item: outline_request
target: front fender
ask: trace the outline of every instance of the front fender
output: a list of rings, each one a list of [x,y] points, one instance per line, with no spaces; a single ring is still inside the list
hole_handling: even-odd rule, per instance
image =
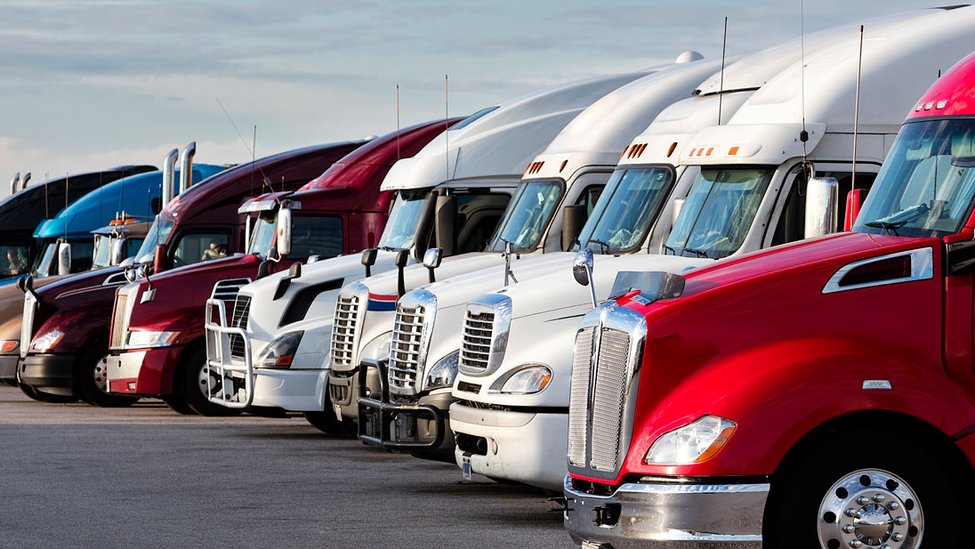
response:
[[[109,327],[109,322],[112,312],[110,307],[91,305],[84,308],[73,308],[55,314],[42,323],[38,329],[34,331],[34,339],[53,330],[60,330],[64,335],[52,352],[63,353],[76,353],[94,336],[102,334],[108,335]]]
[[[715,361],[673,388],[658,404],[648,407],[638,402],[631,447],[622,473],[681,475],[771,475],[787,452],[804,436],[818,426],[844,415],[861,411],[890,411],[923,420],[950,438],[975,423],[975,400],[945,374],[940,363],[932,363],[931,357],[909,344],[879,346],[863,339],[836,336],[806,338],[772,343]],[[714,458],[699,464],[680,466],[648,466],[643,461],[653,441],[662,434],[694,420],[707,413],[736,421],[738,427],[725,447]],[[864,390],[864,380],[888,380],[891,390]],[[866,431],[875,430],[880,438],[886,425],[861,425]],[[654,372],[643,369],[641,376],[652,376]],[[875,443],[865,439],[864,449]]]

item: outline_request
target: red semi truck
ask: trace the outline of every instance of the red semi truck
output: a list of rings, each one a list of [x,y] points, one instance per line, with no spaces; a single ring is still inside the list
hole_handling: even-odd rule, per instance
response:
[[[18,365],[18,382],[39,393],[79,398],[101,405],[125,405],[134,402],[133,397],[107,394],[105,359],[108,352],[110,320],[116,291],[127,280],[118,267],[109,267],[68,277],[35,290],[25,283],[25,301],[21,341],[21,358]],[[364,143],[358,141],[309,147],[271,156],[221,172],[192,187],[184,181],[184,191],[170,201],[156,219],[136,257],[136,272],[152,271],[151,280],[163,271],[222,255],[231,255],[246,250],[245,222],[236,212],[242,200],[257,193],[270,182],[276,190],[292,191],[307,183],[335,162]],[[181,174],[192,173],[192,148],[184,151]],[[176,161],[175,150],[167,160],[170,174]],[[175,184],[171,177],[162,183],[169,186],[169,197]]]
[[[779,247],[680,276],[660,273],[630,273],[617,279],[615,298],[585,316],[577,333],[570,408],[565,524],[573,539],[587,547],[791,547],[912,549],[922,547],[964,547],[965,502],[975,483],[975,354],[973,350],[975,263],[975,53],[944,74],[915,106],[900,132],[850,232]],[[580,282],[586,280],[585,264],[579,264]]]
[[[208,299],[220,299],[228,312],[232,310],[240,287],[269,272],[284,270],[296,262],[315,257],[322,259],[356,253],[375,246],[384,227],[393,194],[380,191],[380,185],[390,167],[400,158],[412,156],[454,121],[439,120],[391,133],[353,151],[312,182],[293,193],[277,193],[248,201],[240,210],[259,213],[247,254],[176,270],[122,287],[117,293],[107,368],[111,393],[126,395],[160,395],[178,412],[222,416],[235,410],[208,401],[211,391],[233,391],[232,382],[212,374],[206,364],[204,305]],[[345,280],[330,280],[310,287],[293,301],[281,322],[302,320],[318,293],[341,288]],[[281,282],[285,289],[290,281],[301,276],[297,264]],[[262,258],[270,268],[259,274]]]

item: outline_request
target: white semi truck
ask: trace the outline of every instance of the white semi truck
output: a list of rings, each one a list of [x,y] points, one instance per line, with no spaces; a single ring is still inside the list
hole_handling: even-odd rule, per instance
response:
[[[593,78],[550,87],[475,113],[433,140],[412,157],[396,161],[383,181],[382,190],[396,192],[390,215],[376,249],[368,250],[362,255],[335,258],[303,266],[298,277],[286,272],[269,276],[240,288],[230,328],[242,331],[236,335],[214,323],[207,328],[216,343],[207,350],[210,367],[227,378],[224,386],[232,389],[213,395],[210,401],[234,408],[256,407],[302,412],[313,425],[325,431],[337,429],[326,389],[330,344],[332,340],[332,317],[339,288],[352,281],[385,271],[402,272],[435,243],[446,255],[480,251],[491,236],[517,187],[525,165],[579,112],[609,92],[657,69],[644,70]],[[392,309],[396,296],[366,296],[359,305]],[[267,357],[282,354],[293,355],[289,367],[264,366]],[[299,317],[286,313],[298,305],[305,313]],[[497,254],[488,254],[482,261],[497,262]],[[235,347],[231,345],[231,335],[240,336]],[[341,331],[335,335],[342,342]]]
[[[420,455],[453,460],[454,441],[446,423],[451,387],[457,372],[458,347],[427,346],[421,353],[409,352],[417,348],[403,317],[423,309],[421,330],[436,324],[459,334],[458,326],[463,322],[463,302],[438,303],[437,289],[462,293],[470,298],[500,286],[508,279],[513,283],[552,272],[567,262],[562,251],[572,247],[589,213],[601,202],[597,200],[620,158],[620,151],[662,111],[675,102],[689,98],[702,80],[720,69],[720,60],[679,63],[636,81],[605,96],[577,116],[530,165],[522,179],[522,185],[502,225],[495,234],[489,249],[503,254],[509,261],[497,260],[489,267],[431,284],[425,279],[416,281],[419,287],[401,297],[396,313],[368,314],[356,323],[358,341],[391,340],[391,347],[384,355],[365,357],[358,364],[360,370],[379,371],[380,388],[366,387],[362,396],[341,410],[351,414],[357,406],[359,438],[365,442],[390,449],[409,449]],[[385,293],[395,289],[396,280],[389,277],[377,277],[352,286],[351,290]],[[648,216],[658,212],[666,197],[665,185],[659,194],[644,204]],[[470,268],[458,259],[456,272]],[[735,104],[729,101],[729,113]]]
[[[620,224],[611,209],[594,213],[592,230],[583,229],[583,245],[572,269],[520,283],[480,297],[468,304],[456,383],[452,395],[459,401],[450,406],[450,426],[456,437],[455,459],[462,469],[492,477],[519,481],[554,490],[561,489],[566,470],[568,414],[575,330],[579,320],[599,300],[607,299],[619,273],[623,288],[627,271],[666,271],[675,273],[758,249],[841,229],[838,203],[841,196],[848,197],[848,208],[854,210],[875,176],[903,118],[933,76],[975,48],[969,29],[975,20],[973,7],[949,11],[935,10],[906,18],[879,20],[865,26],[855,181],[853,176],[854,112],[858,73],[859,27],[833,30],[826,46],[806,53],[805,66],[799,61],[780,71],[742,105],[727,124],[704,128],[680,150],[679,163],[684,169],[674,193],[678,214],[672,227],[661,228],[647,241],[635,239],[633,227]],[[618,188],[624,191],[631,160],[624,156]],[[642,242],[642,253],[623,255],[634,242]],[[490,349],[486,357],[475,353],[484,342]]]

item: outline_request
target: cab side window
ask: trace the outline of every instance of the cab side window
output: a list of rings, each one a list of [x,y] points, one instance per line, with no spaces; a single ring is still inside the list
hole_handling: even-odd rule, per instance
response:
[[[292,217],[292,248],[289,257],[294,258],[305,258],[316,255],[323,259],[337,256],[343,254],[343,223],[341,217],[331,216],[299,216]]]
[[[576,201],[575,205],[586,205],[587,216],[592,214],[592,212],[602,193],[605,186],[603,185],[593,185],[584,189]]]
[[[497,193],[495,194],[467,194],[458,196],[458,213],[455,227],[460,230],[457,240],[458,253],[465,253],[483,251],[501,219],[511,198],[509,194]]]
[[[805,235],[806,179],[801,172],[795,175],[774,235],[771,245],[783,244],[803,239]],[[838,232],[842,230],[847,195],[852,188],[852,176],[851,172],[824,171],[816,173],[817,177],[838,179],[839,185],[839,225],[833,229]],[[877,174],[857,171],[855,188],[865,191],[860,200],[866,199],[866,193],[872,185]]]
[[[178,267],[229,256],[229,235],[225,233],[200,233],[198,234],[188,234],[181,237],[175,250],[173,261],[173,266]]]

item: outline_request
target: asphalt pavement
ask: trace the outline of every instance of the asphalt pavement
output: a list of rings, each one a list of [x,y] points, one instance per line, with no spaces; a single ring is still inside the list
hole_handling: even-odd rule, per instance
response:
[[[146,401],[128,409],[102,409],[82,404],[48,404],[31,401],[17,389],[3,386],[0,395],[0,548],[228,548],[378,548],[461,547],[466,549],[506,547],[575,548],[562,527],[562,510],[540,491],[520,485],[501,485],[483,477],[465,482],[456,466],[368,448],[356,440],[323,435],[300,418],[267,419],[254,417],[212,418],[177,415],[159,401]]]

